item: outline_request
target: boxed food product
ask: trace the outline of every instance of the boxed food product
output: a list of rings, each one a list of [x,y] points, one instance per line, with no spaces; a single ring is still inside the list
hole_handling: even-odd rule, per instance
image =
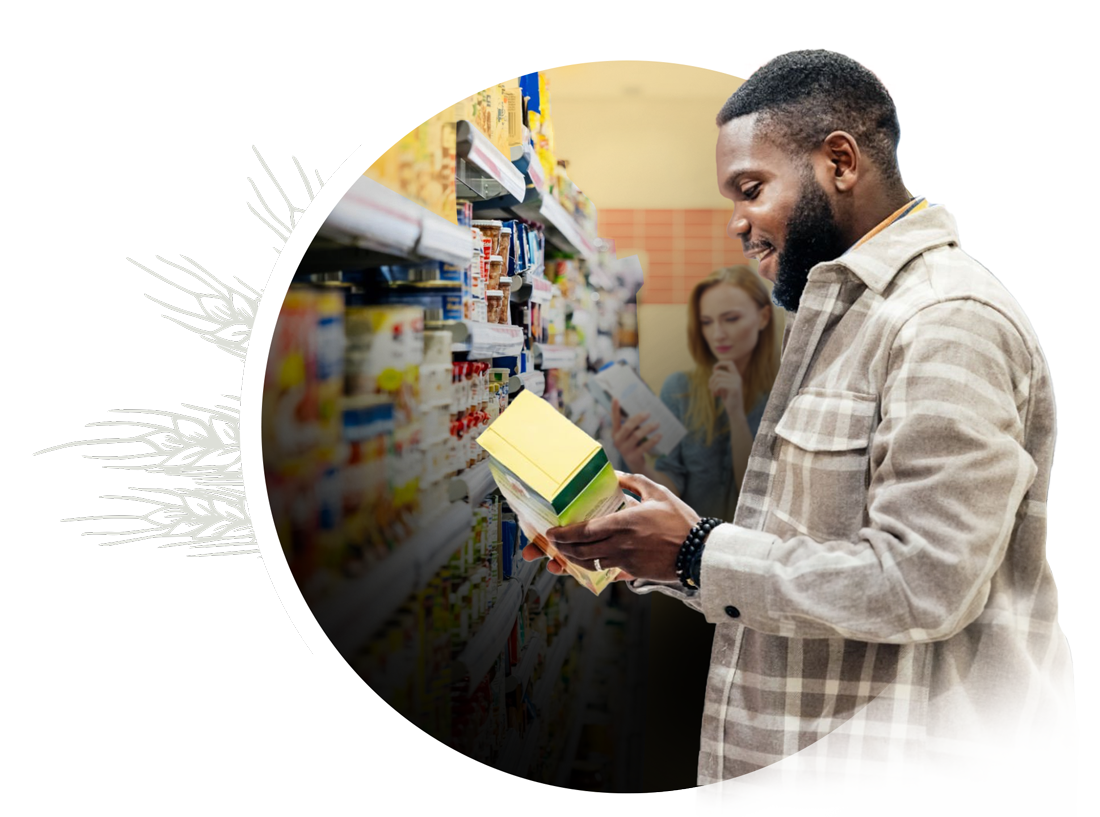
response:
[[[492,138],[494,111],[492,92],[489,88],[472,95],[455,106],[454,112],[456,119],[463,119],[468,121],[488,138]]]
[[[346,390],[348,395],[371,394],[387,394],[394,400],[396,425],[401,426],[414,421],[417,415],[419,398],[419,369],[424,357],[423,332],[424,323],[423,310],[417,306],[349,306],[345,316],[347,336]]]
[[[617,476],[601,445],[563,416],[545,401],[524,390],[478,438],[478,444],[490,454],[490,469],[499,488],[529,537],[550,557],[562,564],[570,575],[593,593],[598,594],[613,581],[619,572],[616,568],[590,572],[566,560],[546,539],[545,532],[552,527],[577,523],[615,512],[626,506],[626,498],[619,486]]]
[[[687,434],[685,427],[657,395],[645,384],[631,367],[623,363],[614,361],[604,365],[596,375],[589,380],[589,388],[595,398],[610,412],[612,399],[618,399],[623,416],[645,413],[650,415],[650,422],[660,423],[657,433],[662,436],[654,451],[657,455],[668,455]]]
[[[505,84],[496,84],[489,89],[493,108],[490,138],[493,144],[504,156],[508,157],[510,152],[509,145],[510,126],[507,90]]]
[[[448,107],[404,136],[367,169],[365,175],[453,223],[458,224],[456,205],[455,170],[457,159],[456,128],[456,110]]]

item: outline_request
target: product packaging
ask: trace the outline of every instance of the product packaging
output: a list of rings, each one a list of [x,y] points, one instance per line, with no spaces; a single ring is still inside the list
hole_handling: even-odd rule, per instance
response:
[[[626,505],[626,498],[619,486],[617,476],[600,444],[578,428],[544,400],[524,390],[514,398],[508,408],[478,437],[478,444],[490,454],[490,469],[499,488],[526,534],[551,558],[559,562],[578,582],[597,595],[615,579],[619,572],[617,567],[601,571],[589,571],[568,561],[545,538],[548,528],[577,523],[618,511]]]
[[[656,432],[662,437],[653,450],[658,455],[668,455],[686,435],[686,430],[669,408],[649,388],[628,365],[620,362],[611,362],[602,367],[596,375],[589,380],[589,388],[595,398],[610,412],[612,399],[617,398],[624,416],[645,413],[650,415],[647,424],[657,421],[660,425]]]

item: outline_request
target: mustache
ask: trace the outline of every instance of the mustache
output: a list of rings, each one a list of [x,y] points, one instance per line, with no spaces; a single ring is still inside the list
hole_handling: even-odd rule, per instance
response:
[[[752,241],[754,242],[742,241],[743,251],[746,255],[753,253],[770,249],[774,249],[774,245],[765,240]]]

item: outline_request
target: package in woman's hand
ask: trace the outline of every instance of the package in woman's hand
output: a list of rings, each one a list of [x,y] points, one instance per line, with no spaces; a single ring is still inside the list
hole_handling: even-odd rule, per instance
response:
[[[687,434],[685,427],[664,403],[640,378],[629,365],[619,362],[605,364],[589,382],[595,383],[594,394],[609,412],[612,398],[617,399],[623,414],[627,416],[645,413],[650,414],[646,425],[656,422],[660,425],[654,433],[662,436],[653,450],[653,454],[668,455]]]

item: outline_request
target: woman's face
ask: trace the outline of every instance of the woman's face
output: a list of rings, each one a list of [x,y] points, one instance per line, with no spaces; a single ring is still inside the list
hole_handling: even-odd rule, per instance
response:
[[[747,292],[730,284],[717,284],[706,290],[700,298],[699,307],[700,326],[705,340],[717,361],[732,361],[741,369],[747,364],[756,345],[761,331],[766,327],[770,317],[770,307],[759,307]]]

